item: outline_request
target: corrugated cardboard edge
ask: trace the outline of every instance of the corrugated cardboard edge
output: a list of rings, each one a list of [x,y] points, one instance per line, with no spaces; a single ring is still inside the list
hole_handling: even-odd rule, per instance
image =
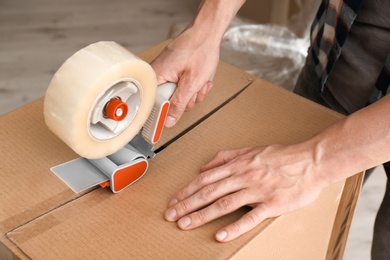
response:
[[[0,259],[5,260],[11,260],[24,259],[28,259],[28,257],[12,242],[6,237],[1,237],[0,240]]]
[[[358,199],[361,190],[364,177],[364,171],[347,179],[344,188],[338,211],[335,220],[329,245],[326,259],[343,259],[344,252],[346,246],[350,228]]]

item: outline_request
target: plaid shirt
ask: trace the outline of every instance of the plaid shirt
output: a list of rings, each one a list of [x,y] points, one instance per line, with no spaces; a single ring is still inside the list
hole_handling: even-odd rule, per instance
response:
[[[352,25],[361,7],[363,0],[322,0],[322,1],[311,28],[311,40],[312,46],[310,54],[316,64],[315,69],[316,73],[319,78],[320,93],[322,92],[326,81],[335,63],[341,54],[341,50],[347,38]],[[376,87],[373,92],[368,103],[369,104],[374,102],[390,92],[390,52],[386,58],[384,66],[378,77],[376,83]]]

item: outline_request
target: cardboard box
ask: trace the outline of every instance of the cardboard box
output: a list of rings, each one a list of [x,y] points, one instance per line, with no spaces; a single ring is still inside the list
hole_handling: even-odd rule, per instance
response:
[[[0,118],[1,175],[0,220],[0,257],[9,258],[56,259],[90,258],[97,259],[117,258],[136,259],[237,259],[241,258],[274,259],[310,259],[341,258],[362,179],[360,174],[325,189],[314,203],[301,210],[265,221],[248,233],[230,243],[218,243],[212,238],[218,229],[242,216],[248,210],[244,208],[192,231],[180,231],[174,223],[166,222],[163,218],[167,203],[174,193],[199,174],[199,167],[209,161],[218,150],[278,143],[284,144],[295,143],[306,139],[328,125],[338,121],[342,116],[336,113],[259,79],[226,64],[221,63],[215,77],[215,87],[208,98],[191,112],[187,112],[177,126],[164,132],[164,140],[159,144],[166,147],[154,158],[149,160],[150,165],[147,174],[134,185],[118,194],[114,194],[108,189],[95,188],[81,194],[75,194],[52,173],[48,168],[77,157],[72,151],[47,130],[42,117],[42,99],[14,111]],[[163,44],[139,55],[149,62],[162,48]]]

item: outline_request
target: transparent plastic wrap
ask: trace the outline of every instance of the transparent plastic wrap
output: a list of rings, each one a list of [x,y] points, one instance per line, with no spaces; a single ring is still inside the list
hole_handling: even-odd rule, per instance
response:
[[[307,53],[307,45],[305,39],[300,39],[292,32],[288,28],[276,25],[247,24],[231,27],[224,35],[221,47],[221,60],[233,65],[259,77],[290,90],[292,90],[305,60]]]
[[[303,67],[309,46],[309,42],[310,26],[320,3],[320,0],[295,0],[289,3],[294,3],[299,11],[290,17],[285,26],[281,26],[273,24],[254,24],[239,18],[235,19],[225,34],[221,46],[221,60],[231,64],[261,78],[262,78],[289,90],[293,90],[301,69]]]

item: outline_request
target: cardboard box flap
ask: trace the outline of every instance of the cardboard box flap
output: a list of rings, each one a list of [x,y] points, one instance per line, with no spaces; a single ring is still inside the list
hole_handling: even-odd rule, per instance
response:
[[[154,259],[158,258],[175,259],[215,259],[238,258],[283,259],[287,256],[292,259],[321,259],[325,257],[339,203],[343,192],[344,181],[324,189],[317,201],[307,207],[275,219],[266,220],[254,229],[241,237],[229,243],[219,243],[214,240],[214,232],[242,216],[248,209],[244,208],[192,231],[182,231],[177,228],[175,223],[168,223],[163,218],[167,203],[174,193],[199,174],[199,168],[206,163],[221,149],[229,149],[256,145],[296,143],[308,138],[326,126],[335,122],[342,117],[338,114],[263,81],[258,80],[227,105],[162,151],[158,156],[150,161],[150,169],[146,176],[133,187],[115,196],[107,190],[97,189],[76,200],[46,214],[7,234],[10,239],[30,257],[38,259],[73,258],[131,258]]]
[[[0,165],[0,173],[2,181],[0,185],[1,194],[0,199],[0,235],[5,233],[81,195],[73,193],[60,179],[51,172],[50,168],[78,157],[74,152],[48,130],[44,122],[43,113],[43,98],[38,100],[0,117],[0,157],[3,161]],[[239,71],[231,66],[221,63],[215,78],[215,86],[207,99],[201,104],[197,106],[190,112],[186,113],[174,129],[165,129],[163,137],[158,146],[164,145],[197,122],[211,113],[227,100],[236,95],[249,84],[252,77],[247,73]],[[153,56],[158,54],[166,42],[140,54],[140,57],[151,60]]]

